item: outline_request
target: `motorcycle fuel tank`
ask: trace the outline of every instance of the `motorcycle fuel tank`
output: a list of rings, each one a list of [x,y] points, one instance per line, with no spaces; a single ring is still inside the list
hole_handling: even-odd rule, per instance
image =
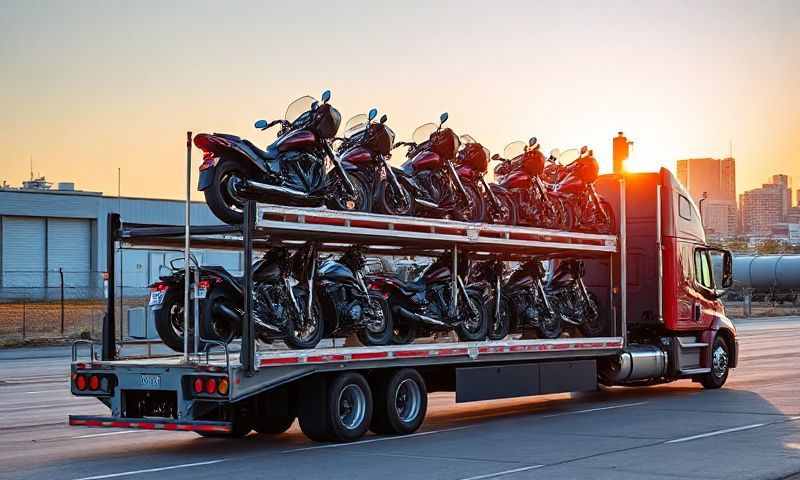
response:
[[[283,152],[291,150],[296,150],[310,147],[314,145],[316,140],[315,136],[310,130],[299,130],[297,131],[291,132],[278,140],[276,144],[280,152]]]
[[[331,260],[323,261],[319,267],[318,276],[321,280],[326,280],[343,284],[347,283],[350,284],[355,284],[356,282],[355,276],[351,270],[341,263]]]
[[[532,185],[532,178],[523,172],[518,171],[509,174],[500,180],[499,184],[503,187],[507,189],[529,189]]]
[[[372,160],[372,156],[369,150],[365,148],[361,147],[356,147],[347,151],[341,156],[341,160],[344,162],[356,165],[370,162]]]
[[[461,179],[465,179],[471,181],[477,181],[481,175],[480,172],[466,165],[461,165],[456,168],[457,174]]]
[[[416,173],[416,172],[428,170],[433,170],[441,168],[443,163],[441,157],[437,154],[431,151],[423,151],[412,158],[410,162],[411,163],[412,171]]]

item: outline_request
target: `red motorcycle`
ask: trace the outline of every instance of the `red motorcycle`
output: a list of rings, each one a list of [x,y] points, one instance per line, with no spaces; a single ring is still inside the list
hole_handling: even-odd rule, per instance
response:
[[[480,221],[501,224],[513,225],[516,219],[513,202],[510,193],[502,187],[496,184],[488,184],[485,179],[490,159],[490,151],[478,142],[470,135],[462,135],[460,138],[462,146],[455,160],[457,173],[463,183],[476,191],[480,192],[481,198],[485,199],[481,206],[483,210]]]
[[[459,137],[449,128],[442,128],[443,124],[448,118],[447,113],[442,113],[438,127],[435,123],[424,124],[416,129],[410,142],[398,142],[393,147],[408,146],[407,161],[399,168],[393,167],[392,172],[404,189],[409,192],[414,202],[411,210],[400,208],[400,203],[391,196],[391,188],[379,188],[376,197],[376,208],[379,212],[394,215],[411,215],[479,222],[483,215],[483,205],[480,192],[469,183],[464,183],[456,170],[454,160],[461,145]]]
[[[599,166],[591,151],[585,146],[578,150],[569,150],[559,154],[557,150],[552,151],[543,175],[550,182],[547,187],[551,194],[560,199],[570,212],[572,219],[572,229],[593,233],[608,234],[615,233],[615,228],[612,209],[608,202],[600,197],[593,184],[598,178]]]
[[[504,150],[505,158],[495,155],[491,158],[502,163],[494,168],[496,182],[508,192],[516,209],[516,224],[556,229],[569,229],[571,225],[571,220],[569,212],[560,199],[549,192],[542,178],[545,167],[545,157],[540,151],[537,139],[532,136],[527,145],[521,141],[509,143]]]

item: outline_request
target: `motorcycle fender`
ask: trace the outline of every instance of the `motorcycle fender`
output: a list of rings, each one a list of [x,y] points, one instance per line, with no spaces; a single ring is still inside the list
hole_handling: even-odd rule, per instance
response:
[[[213,183],[215,175],[216,166],[212,166],[200,172],[198,182],[198,190],[203,191],[210,187]]]

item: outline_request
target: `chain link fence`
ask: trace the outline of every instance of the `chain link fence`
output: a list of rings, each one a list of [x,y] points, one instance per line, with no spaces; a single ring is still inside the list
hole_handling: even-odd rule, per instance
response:
[[[0,344],[5,344],[35,340],[50,340],[82,338],[100,340],[103,317],[106,309],[107,285],[103,272],[51,270],[47,271],[3,271],[0,280]],[[127,318],[127,311],[132,308],[140,308],[146,304],[147,288],[128,288],[118,285],[116,289],[118,314],[117,319],[117,332],[124,335],[122,319]]]

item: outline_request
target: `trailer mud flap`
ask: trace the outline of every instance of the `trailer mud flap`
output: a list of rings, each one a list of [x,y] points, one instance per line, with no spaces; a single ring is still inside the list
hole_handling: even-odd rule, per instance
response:
[[[537,395],[542,394],[581,391],[592,391],[597,389],[597,372],[595,360],[568,361],[460,368],[456,370],[456,403]]]
[[[203,191],[212,185],[214,180],[216,167],[213,166],[200,171],[198,182],[198,190]]]

